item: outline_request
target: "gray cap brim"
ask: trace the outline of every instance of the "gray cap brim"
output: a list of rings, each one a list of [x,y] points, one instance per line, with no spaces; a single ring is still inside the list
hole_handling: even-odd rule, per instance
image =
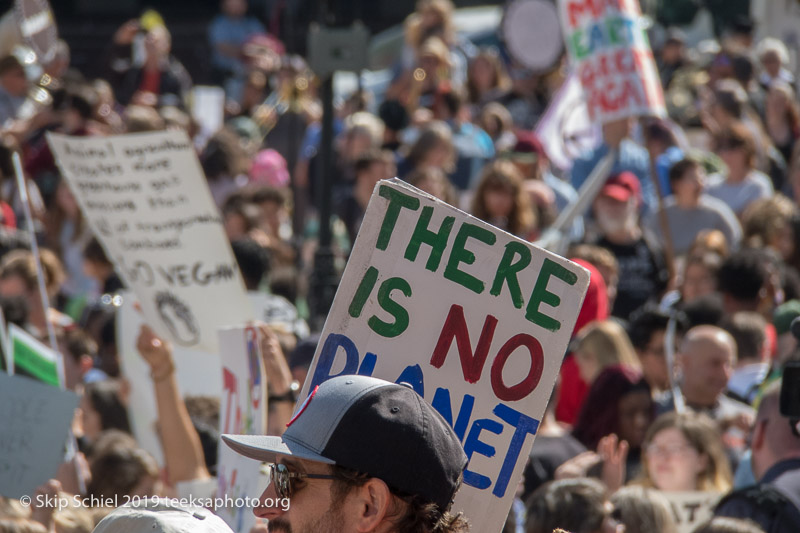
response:
[[[256,435],[233,435],[223,434],[221,439],[232,449],[241,455],[264,462],[275,462],[277,454],[330,464],[335,464],[335,461],[326,458],[310,448],[290,439],[285,440],[281,437]]]

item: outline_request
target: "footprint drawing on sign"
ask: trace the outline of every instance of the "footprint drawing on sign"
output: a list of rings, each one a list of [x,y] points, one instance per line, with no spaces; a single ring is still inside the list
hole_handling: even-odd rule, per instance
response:
[[[195,319],[188,305],[171,292],[165,291],[161,291],[155,294],[156,307],[161,318],[174,339],[181,345],[188,346],[196,344],[199,340],[200,336],[199,328]]]

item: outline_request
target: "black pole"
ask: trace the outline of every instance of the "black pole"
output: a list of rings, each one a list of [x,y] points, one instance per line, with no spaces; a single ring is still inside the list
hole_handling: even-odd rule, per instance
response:
[[[331,216],[332,212],[332,184],[329,170],[333,165],[333,75],[329,74],[323,81],[320,88],[320,94],[323,106],[322,130],[319,155],[320,159],[317,169],[316,201],[319,219],[319,228],[318,245],[315,255],[310,287],[309,301],[311,314],[312,328],[317,331],[321,330],[332,304],[338,282],[334,266],[334,256],[332,248]]]
[[[322,185],[318,188],[317,203],[321,222],[320,226],[319,241],[320,247],[331,247],[331,230],[330,226],[332,185],[329,171],[333,164],[333,143],[334,139],[333,126],[333,78],[332,74],[325,78],[321,86],[321,95],[323,110],[320,153],[322,163],[318,167],[318,182]]]

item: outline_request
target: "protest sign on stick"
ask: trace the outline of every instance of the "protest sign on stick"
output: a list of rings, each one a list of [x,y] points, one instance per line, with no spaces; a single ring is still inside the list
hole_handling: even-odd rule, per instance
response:
[[[258,331],[253,327],[239,327],[219,330],[220,347],[225,356],[222,360],[222,381],[223,393],[220,404],[220,434],[266,435],[266,420],[267,400],[266,377],[259,344]],[[264,488],[259,461],[241,456],[220,441],[217,474],[217,496],[233,502],[240,498],[260,495]],[[255,524],[255,518],[250,507],[234,505],[217,509],[216,513],[237,533],[247,533]]]
[[[499,531],[504,523],[542,415],[548,401],[589,282],[589,273],[579,266],[487,224],[396,179],[377,183],[300,397],[304,399],[315,386],[338,374],[361,374],[409,384],[452,425],[470,459],[453,510],[464,511],[474,531]]]
[[[568,54],[585,94],[589,117],[592,122],[601,123],[641,115],[666,116],[663,93],[638,0],[560,0],[560,13]]]
[[[47,480],[55,477],[59,466],[64,456],[64,447],[69,434],[69,429],[78,400],[76,394],[20,376],[10,376],[0,372],[0,460],[0,495],[10,498],[19,498],[24,495],[32,496],[36,488]]]
[[[19,153],[14,152],[12,158],[15,174],[17,189],[19,193],[27,228],[34,228],[34,224],[28,192],[28,184],[23,172],[21,159]],[[42,307],[47,312],[50,308],[50,302],[46,287],[44,272],[41,261],[41,257],[35,232],[29,230],[28,235],[34,262],[36,269],[38,289]],[[49,343],[56,356],[56,367],[58,374],[58,382],[63,389],[65,384],[64,367],[63,360],[59,351],[53,321],[47,320],[46,326]]]
[[[59,165],[94,233],[100,240],[125,283],[136,293],[147,321],[159,335],[172,341],[175,345],[217,353],[217,329],[222,326],[244,323],[254,318],[235,259],[225,235],[219,212],[215,205],[191,143],[183,132],[170,131],[95,138],[78,138],[48,133],[48,140]]]

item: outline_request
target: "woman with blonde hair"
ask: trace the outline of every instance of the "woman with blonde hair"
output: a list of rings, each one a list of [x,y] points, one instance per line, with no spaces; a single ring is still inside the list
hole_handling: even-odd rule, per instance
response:
[[[415,12],[408,16],[405,22],[405,30],[406,44],[413,50],[418,50],[422,43],[431,37],[440,37],[449,47],[456,43],[456,35],[453,20],[454,3],[450,0],[418,0]]]
[[[624,328],[612,320],[603,320],[590,323],[578,332],[575,354],[581,377],[589,386],[603,370],[610,366],[619,364],[638,369],[640,365],[637,355]]]
[[[448,62],[451,68],[451,75],[449,79],[458,86],[463,86],[466,80],[468,59],[476,54],[475,46],[470,42],[457,34],[453,21],[454,3],[450,0],[418,0],[415,12],[407,17],[404,25],[405,35],[405,41],[400,60],[400,71],[405,73],[403,86],[412,80],[409,75],[416,69],[422,67],[425,44],[433,39],[442,42],[448,56]]]
[[[684,413],[671,412],[663,415],[654,421],[648,430],[644,440],[642,460],[642,477],[636,482],[643,486],[657,489],[668,492],[693,491],[727,492],[732,487],[732,476],[729,463],[725,453],[720,433],[714,422],[706,416],[689,411]]]
[[[758,200],[752,203],[745,211],[742,218],[744,241],[749,247],[758,248],[770,248],[778,252],[785,261],[791,259],[795,251],[795,237],[791,222],[798,214],[798,210],[795,204],[788,198],[778,193],[773,197]]]
[[[466,80],[467,64],[468,55],[462,52],[453,22],[453,16],[454,6],[451,0],[419,0],[414,13],[408,16],[405,22],[405,42],[401,57],[401,70],[408,73],[419,67],[425,69],[424,60],[427,45],[432,42],[441,43],[447,63],[453,74],[455,82],[460,85]],[[429,79],[432,72],[428,72]]]
[[[731,251],[725,236],[720,230],[707,229],[699,232],[686,255],[689,256],[706,253],[713,253],[724,259],[728,257]]]
[[[471,211],[472,215],[501,229],[526,240],[531,240],[536,236],[537,228],[537,223],[535,211],[531,205],[529,196],[523,186],[523,176],[512,162],[507,160],[498,160],[489,164],[484,168],[473,198]]]

